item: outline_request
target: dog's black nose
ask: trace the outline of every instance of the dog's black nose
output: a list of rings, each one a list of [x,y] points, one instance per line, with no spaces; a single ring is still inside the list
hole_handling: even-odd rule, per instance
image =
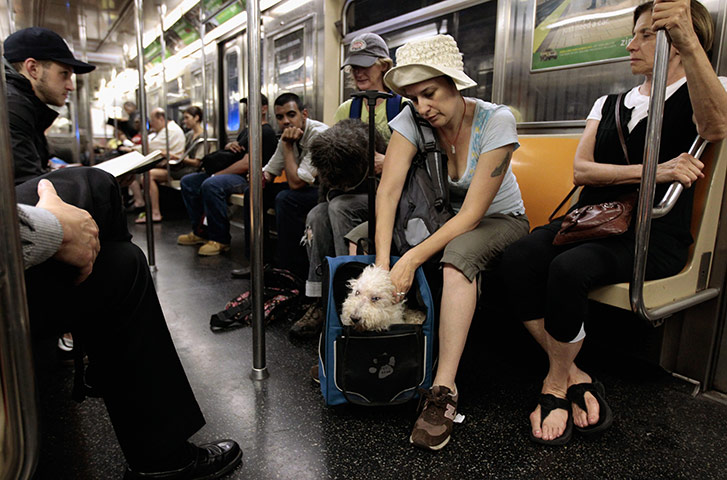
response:
[[[360,317],[351,316],[350,318],[353,323],[355,324],[359,322],[360,321]]]

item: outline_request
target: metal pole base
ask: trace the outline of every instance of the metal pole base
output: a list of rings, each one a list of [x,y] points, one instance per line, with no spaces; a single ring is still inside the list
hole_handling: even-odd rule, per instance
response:
[[[256,368],[253,367],[251,370],[250,377],[252,380],[259,381],[267,379],[269,377],[269,373],[266,366],[260,369]]]

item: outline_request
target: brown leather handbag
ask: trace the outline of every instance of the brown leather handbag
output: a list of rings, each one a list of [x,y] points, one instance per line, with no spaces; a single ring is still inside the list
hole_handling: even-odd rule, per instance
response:
[[[583,241],[600,239],[625,233],[629,228],[632,216],[632,212],[637,200],[637,193],[631,193],[614,200],[595,205],[587,205],[576,209],[570,212],[564,217],[559,231],[553,241],[553,245],[561,245]],[[627,163],[630,164],[620,121],[620,105],[623,93],[618,96],[616,104],[616,123],[620,141]],[[574,187],[557,209],[556,213],[573,194],[578,187]]]

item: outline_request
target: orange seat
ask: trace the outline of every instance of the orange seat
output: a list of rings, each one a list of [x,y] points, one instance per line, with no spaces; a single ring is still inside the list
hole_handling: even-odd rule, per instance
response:
[[[513,154],[511,165],[519,186],[531,228],[546,224],[549,216],[573,187],[573,162],[580,135],[521,135],[519,138],[520,146]]]

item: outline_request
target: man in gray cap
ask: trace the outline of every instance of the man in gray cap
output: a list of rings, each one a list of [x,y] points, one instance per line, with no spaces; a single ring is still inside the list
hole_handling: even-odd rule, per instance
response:
[[[95,66],[76,60],[64,40],[53,31],[39,27],[30,27],[16,32],[7,37],[4,43],[4,56],[6,76],[8,112],[14,164],[15,185],[17,185],[46,172],[50,155],[44,132],[53,122],[58,114],[46,105],[64,106],[69,92],[74,90],[72,73],[83,74],[94,70]]]

